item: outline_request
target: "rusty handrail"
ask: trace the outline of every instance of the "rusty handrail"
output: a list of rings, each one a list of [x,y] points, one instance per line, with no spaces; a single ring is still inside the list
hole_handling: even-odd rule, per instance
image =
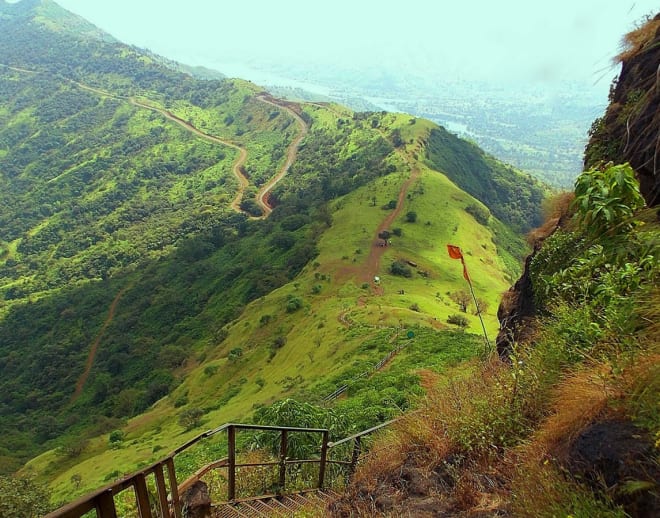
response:
[[[293,464],[319,463],[318,489],[324,487],[327,464],[349,465],[351,473],[356,466],[361,446],[361,438],[395,422],[394,419],[335,442],[329,442],[329,430],[322,428],[310,428],[229,423],[199,434],[174,450],[170,454],[158,461],[117,481],[92,492],[48,514],[45,518],[79,518],[90,511],[96,510],[98,518],[118,518],[114,500],[115,495],[133,486],[140,518],[153,518],[149,494],[145,477],[154,474],[158,504],[162,518],[182,518],[180,495],[211,470],[226,467],[228,471],[228,488],[227,497],[229,502],[236,502],[236,468],[263,465],[279,466],[279,493],[285,489],[286,481],[286,466]],[[179,484],[176,479],[174,464],[175,456],[200,441],[223,431],[227,431],[228,457],[214,461],[199,469],[195,473]],[[279,460],[274,462],[241,464],[236,462],[236,434],[237,430],[252,430],[273,431],[281,433]],[[287,458],[288,440],[288,433],[322,433],[319,459],[291,459]],[[328,459],[330,449],[353,440],[354,446],[351,462]],[[168,473],[170,492],[168,496],[165,481],[165,469]]]
[[[368,429],[357,433],[353,435],[335,442],[328,443],[328,448],[332,448],[350,441],[358,439],[364,436],[372,433],[382,428],[386,427],[395,422],[399,419],[392,419]]]
[[[155,478],[158,504],[163,518],[181,518],[181,504],[179,496],[210,470],[224,467],[228,467],[228,501],[234,501],[236,494],[236,468],[244,465],[236,463],[236,452],[235,435],[237,430],[257,430],[278,432],[282,435],[279,461],[274,464],[280,466],[280,490],[284,489],[286,482],[286,464],[309,462],[302,459],[288,459],[286,454],[288,433],[322,433],[321,458],[308,461],[320,463],[319,488],[323,486],[326,460],[323,452],[327,449],[328,429],[261,425],[252,424],[226,423],[216,428],[205,431],[173,450],[169,455],[150,465],[86,495],[48,514],[45,518],[79,518],[90,511],[96,510],[98,518],[118,518],[114,500],[115,495],[133,486],[140,518],[152,518],[146,481],[146,477],[153,474]],[[176,479],[174,460],[175,456],[200,441],[223,431],[228,431],[228,457],[214,461],[201,468],[179,485]],[[165,469],[168,473],[170,493],[168,496],[165,481]]]

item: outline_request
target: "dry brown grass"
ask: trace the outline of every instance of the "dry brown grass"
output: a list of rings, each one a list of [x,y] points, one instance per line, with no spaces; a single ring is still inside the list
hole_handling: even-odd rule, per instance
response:
[[[501,479],[493,461],[503,450],[496,442],[505,432],[494,423],[501,421],[502,426],[508,427],[506,420],[515,389],[509,382],[508,367],[496,360],[484,365],[475,363],[467,369],[463,368],[456,376],[441,376],[430,371],[420,371],[420,379],[427,393],[414,413],[409,413],[395,424],[391,433],[379,441],[358,469],[339,509],[344,509],[338,515],[372,516],[378,514],[397,516],[410,511],[412,516],[423,515],[423,507],[414,507],[432,501],[435,507],[448,513],[464,510],[479,510],[483,512],[499,508],[503,500],[500,494]]]
[[[621,45],[622,49],[620,53],[614,58],[615,63],[619,63],[628,60],[647,47],[654,39],[660,27],[660,15],[656,15],[656,17],[647,21],[640,27],[630,32],[623,37]]]
[[[553,411],[540,425],[528,442],[508,452],[504,463],[507,478],[511,480],[512,510],[516,516],[530,516],[551,515],[555,510],[569,506],[583,506],[594,511],[600,504],[587,489],[570,481],[565,470],[559,467],[567,465],[571,446],[578,435],[595,422],[613,419],[642,419],[656,407],[660,390],[660,354],[651,352],[637,355],[633,362],[613,368],[612,364],[601,363],[566,377],[553,391]],[[610,513],[605,505],[600,512]]]
[[[544,201],[542,209],[544,219],[544,223],[539,227],[532,230],[527,234],[526,238],[529,244],[533,247],[537,246],[554,232],[557,228],[566,224],[574,212],[572,207],[572,203],[575,197],[573,192],[569,191],[566,191],[555,194]]]
[[[529,451],[524,455],[529,458],[545,458],[549,455],[556,457],[565,457],[566,449],[579,432],[598,417],[603,417],[604,413],[613,411],[607,406],[611,400],[620,398],[623,394],[621,388],[614,388],[609,382],[608,378],[610,370],[609,366],[601,365],[592,370],[579,372],[567,377],[556,390],[554,396],[554,413],[544,422],[527,448],[532,448],[534,452]]]

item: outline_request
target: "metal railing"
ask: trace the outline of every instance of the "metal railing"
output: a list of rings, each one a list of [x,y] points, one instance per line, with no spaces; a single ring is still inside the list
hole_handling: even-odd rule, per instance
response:
[[[325,484],[326,472],[328,464],[347,465],[349,474],[355,470],[361,450],[361,438],[391,424],[393,420],[382,424],[333,443],[329,442],[329,430],[325,429],[257,425],[229,423],[202,433],[181,446],[159,461],[100,489],[86,495],[75,501],[48,514],[45,518],[78,518],[95,509],[98,518],[118,518],[115,497],[126,489],[133,488],[135,496],[138,515],[142,518],[154,518],[154,513],[163,518],[182,518],[182,506],[181,495],[212,469],[227,468],[227,502],[236,502],[236,492],[237,471],[241,468],[264,466],[278,466],[277,494],[285,493],[287,481],[287,466],[295,464],[318,464],[319,468],[315,486],[321,490]],[[201,468],[181,483],[177,482],[174,464],[174,457],[201,440],[222,432],[227,432],[227,457],[212,462]],[[242,430],[267,431],[279,432],[279,460],[268,462],[238,463],[236,452],[236,432]],[[289,459],[288,454],[288,444],[290,435],[296,433],[320,434],[320,457],[312,459]],[[352,455],[350,461],[329,459],[330,449],[353,441]],[[150,494],[146,478],[154,475],[155,499]],[[167,472],[169,492],[166,485],[165,471]]]

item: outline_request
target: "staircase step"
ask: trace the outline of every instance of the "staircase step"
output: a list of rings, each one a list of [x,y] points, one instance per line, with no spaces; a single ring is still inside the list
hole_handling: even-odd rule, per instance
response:
[[[309,491],[301,493],[294,493],[277,497],[270,497],[234,503],[221,504],[215,507],[213,518],[250,518],[273,517],[290,517],[303,516],[307,518],[314,517],[322,517],[326,515],[325,509],[329,502],[341,496],[334,491],[325,489],[317,491]]]

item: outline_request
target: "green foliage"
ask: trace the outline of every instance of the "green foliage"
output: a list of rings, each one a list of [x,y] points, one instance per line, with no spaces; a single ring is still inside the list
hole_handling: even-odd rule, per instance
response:
[[[484,207],[480,205],[474,203],[465,207],[465,211],[473,216],[477,222],[484,226],[487,225],[490,218],[490,212]]]
[[[639,185],[629,164],[615,165],[611,164],[602,169],[594,169],[582,173],[575,182],[575,198],[574,205],[577,210],[578,223],[588,237],[595,237],[607,233],[608,235],[624,233],[630,230],[634,223],[632,218],[635,211],[644,206],[644,200],[639,191]]]
[[[447,322],[460,328],[464,328],[468,326],[469,322],[467,318],[463,315],[457,314],[453,314],[455,315],[451,315],[447,318]]]
[[[37,518],[46,514],[51,510],[49,489],[27,478],[0,476],[0,518],[13,518],[18,517],[33,518]]]
[[[592,333],[602,331],[601,326],[635,326],[628,298],[642,286],[653,282],[657,274],[658,252],[655,232],[632,232],[636,225],[635,211],[643,205],[632,170],[625,165],[584,172],[576,182],[576,230],[572,232],[558,231],[548,239],[531,263],[531,274],[538,306],[542,309],[564,303],[578,312],[587,311],[583,321],[589,325],[584,342],[593,344],[596,338]]]
[[[205,413],[203,409],[197,408],[189,408],[180,413],[178,419],[178,424],[183,427],[187,430],[190,430],[199,426]]]
[[[109,444],[111,448],[119,448],[124,440],[125,436],[124,432],[120,430],[115,430],[109,434],[109,439],[108,437]]]
[[[345,417],[328,408],[324,408],[292,399],[286,399],[259,409],[254,413],[254,423],[266,425],[311,428],[327,428],[330,432],[330,440],[336,440],[343,436],[347,428],[348,423]],[[318,454],[321,445],[322,435],[318,433],[297,433],[291,432],[288,436],[288,457],[296,459],[306,459]],[[278,433],[268,432],[259,432],[252,440],[252,448],[257,449],[268,449],[274,454],[278,454],[280,449],[280,438]]]
[[[411,223],[415,223],[417,220],[417,213],[414,211],[408,211],[406,214],[405,219],[406,217],[406,222]]]
[[[287,300],[285,308],[287,312],[287,313],[291,313],[295,312],[301,308],[303,307],[303,301],[300,297],[292,296]]]
[[[408,266],[403,263],[399,261],[393,261],[390,267],[390,272],[394,275],[405,277],[409,278],[412,277],[412,270]]]
[[[229,361],[234,362],[241,358],[243,354],[243,349],[239,347],[235,348],[234,348],[229,352],[228,359]]]
[[[380,132],[382,114],[356,115],[337,125],[316,124],[315,108],[305,107],[304,120],[315,122],[303,142],[294,165],[269,199],[277,206],[266,221],[253,220],[228,208],[237,187],[231,171],[236,151],[199,138],[154,112],[128,102],[130,96],[164,108],[208,133],[239,142],[249,150],[246,166],[254,185],[261,185],[281,163],[296,126],[253,97],[254,91],[228,81],[199,81],[164,66],[156,57],[107,39],[82,39],[69,31],[54,32],[31,17],[29,5],[23,19],[2,17],[0,39],[6,64],[37,71],[36,75],[4,68],[0,72],[0,171],[0,227],[4,230],[0,251],[0,295],[6,302],[0,314],[0,456],[22,461],[63,441],[112,431],[122,419],[139,414],[177,387],[188,357],[201,359],[228,336],[227,323],[237,318],[246,305],[290,281],[317,255],[316,242],[333,220],[326,202],[397,170],[390,157],[394,148]],[[72,397],[96,339],[99,345],[90,375],[78,398]],[[284,302],[286,312],[296,312],[306,304],[296,296]],[[214,404],[223,405],[241,392],[235,384]],[[177,409],[189,404],[186,392],[172,402]],[[378,416],[393,413],[392,406],[377,409]],[[107,95],[83,88],[75,82],[106,91]],[[206,366],[204,374],[212,377],[218,366]],[[272,316],[264,315],[259,325],[268,326]],[[71,447],[71,455],[81,455],[82,449]],[[403,405],[402,399],[392,396],[393,405]]]
[[[428,147],[428,161],[432,167],[444,173],[462,189],[469,193],[487,206],[495,216],[515,229],[523,232],[540,225],[541,221],[539,209],[545,192],[538,181],[503,164],[486,154],[475,145],[456,137],[442,128],[438,128],[431,131]]]

